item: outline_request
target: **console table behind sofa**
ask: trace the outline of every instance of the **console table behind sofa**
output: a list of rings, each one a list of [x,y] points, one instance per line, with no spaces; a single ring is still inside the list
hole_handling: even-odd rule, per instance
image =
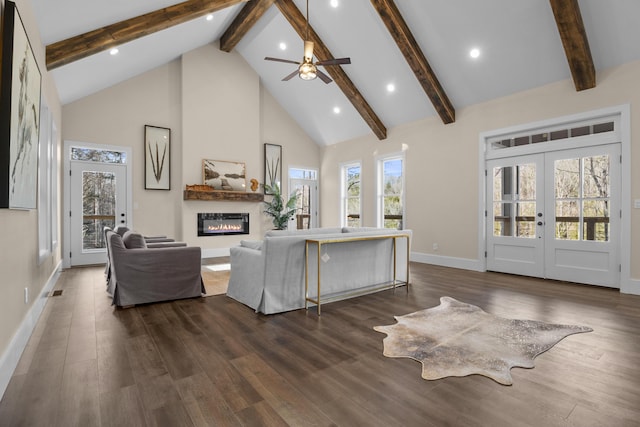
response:
[[[321,228],[306,230],[278,231],[267,232],[263,241],[243,241],[240,246],[232,247],[230,251],[231,272],[227,295],[261,313],[269,314],[304,308],[307,302],[305,298],[317,299],[316,289],[310,289],[308,294],[305,293],[305,275],[306,243],[307,239],[330,239],[396,235],[411,235],[411,230],[399,230],[368,228]],[[381,239],[357,241],[344,245],[328,245],[323,247],[330,259],[339,259],[347,262],[348,267],[344,268],[342,262],[338,264],[327,262],[322,266],[322,291],[324,295],[342,294],[346,295],[355,290],[362,291],[373,284],[378,285],[388,281],[393,274],[394,239]],[[397,265],[404,265],[409,261],[410,245],[397,245]],[[399,269],[396,280],[408,282],[408,270]],[[317,263],[311,263],[308,272],[311,276],[317,275]],[[317,257],[317,249],[312,245],[309,250],[308,257]]]

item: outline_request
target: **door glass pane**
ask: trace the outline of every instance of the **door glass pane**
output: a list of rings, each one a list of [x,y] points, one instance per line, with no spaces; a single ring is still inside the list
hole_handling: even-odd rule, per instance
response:
[[[579,240],[579,216],[578,201],[560,201],[556,200],[555,213],[556,216],[555,221],[555,235],[556,239],[567,240]]]
[[[600,156],[588,157],[583,159],[584,176],[583,193],[583,197],[588,198],[604,198],[609,197],[610,190],[609,185],[609,156]]]
[[[83,201],[83,250],[89,250],[105,248],[104,234],[103,231],[104,226],[115,227],[115,216],[116,208],[115,204],[116,182],[115,174],[110,172],[84,171],[82,177]]]
[[[606,200],[585,200],[583,203],[583,235],[584,240],[597,241],[605,242],[609,240],[609,202]]]
[[[310,185],[297,185],[294,189],[297,195],[296,208],[296,229],[310,229],[311,227],[310,221],[311,217],[310,214],[311,210],[310,203]]]
[[[535,222],[536,202],[518,202],[517,207],[518,213],[516,217],[517,237],[530,238],[536,238],[536,224]]]
[[[493,200],[498,201],[503,200],[504,190],[504,186],[503,184],[505,172],[503,167],[495,167],[493,170]]]
[[[564,159],[555,161],[555,196],[557,199],[568,198],[576,198],[580,196],[580,164],[579,159]]]
[[[512,203],[494,202],[493,207],[494,229],[494,236],[513,236],[512,227],[512,218],[511,211]]]
[[[524,164],[517,166],[518,174],[518,200],[535,200],[536,196],[536,164]]]

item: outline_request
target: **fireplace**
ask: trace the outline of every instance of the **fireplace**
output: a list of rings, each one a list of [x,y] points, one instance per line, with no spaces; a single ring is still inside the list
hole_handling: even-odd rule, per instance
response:
[[[249,213],[198,213],[198,236],[215,236],[224,235],[245,234],[249,234]]]

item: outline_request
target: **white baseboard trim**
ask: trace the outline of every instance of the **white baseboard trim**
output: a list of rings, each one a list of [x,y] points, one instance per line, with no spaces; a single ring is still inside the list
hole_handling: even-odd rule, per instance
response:
[[[62,261],[60,261],[50,276],[44,287],[40,293],[39,297],[34,303],[21,324],[6,350],[0,359],[0,400],[4,394],[24,350],[45,306],[49,294],[53,288],[59,277],[61,272]]]
[[[485,271],[481,262],[477,260],[452,257],[412,252],[410,258],[410,260],[415,262],[462,269],[476,271]]]
[[[627,294],[640,295],[640,280],[634,279],[627,279],[629,280],[625,281],[621,284],[620,292],[624,294]]]
[[[208,249],[203,249],[202,252],[202,258],[208,258],[225,257],[230,255],[230,248],[212,248]]]

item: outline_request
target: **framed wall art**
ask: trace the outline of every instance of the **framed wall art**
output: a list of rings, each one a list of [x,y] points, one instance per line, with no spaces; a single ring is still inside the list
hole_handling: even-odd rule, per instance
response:
[[[203,183],[212,187],[216,190],[223,191],[246,191],[246,170],[245,163],[225,161],[203,159]]]
[[[279,145],[264,143],[264,158],[265,162],[264,171],[264,183],[272,187],[276,184],[282,190],[281,186],[282,180],[282,147]],[[266,188],[265,189],[265,194],[272,194]]]
[[[170,159],[171,132],[169,128],[165,128],[147,125],[145,125],[145,189],[162,190],[170,190],[170,168],[171,164]]]
[[[38,165],[41,89],[41,74],[24,26],[17,8],[14,2],[6,0],[2,25],[2,46],[0,92],[0,208],[33,209],[37,208]]]

